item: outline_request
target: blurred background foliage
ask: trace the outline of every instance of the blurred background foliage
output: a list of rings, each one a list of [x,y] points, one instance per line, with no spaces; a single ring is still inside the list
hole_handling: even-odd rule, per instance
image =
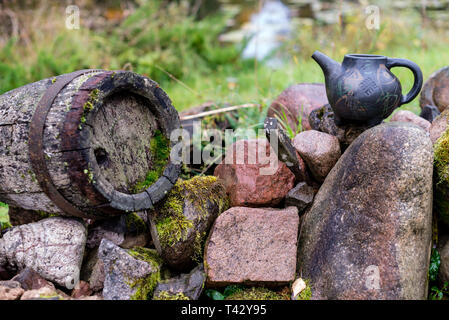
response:
[[[292,34],[275,53],[281,56],[282,64],[273,68],[261,61],[242,59],[241,54],[248,40],[238,34],[263,4],[262,0],[246,1],[224,0],[133,0],[127,1],[105,0],[51,1],[5,0],[0,5],[0,93],[40,79],[85,68],[125,69],[146,75],[158,82],[169,95],[177,109],[181,110],[210,101],[220,104],[259,103],[266,107],[285,87],[298,82],[324,82],[321,70],[309,55],[317,49],[340,61],[347,52],[370,53],[410,59],[420,65],[426,78],[434,71],[446,65],[449,60],[448,13],[445,1],[427,2],[410,0],[396,1],[344,1],[284,0],[284,4],[291,9]],[[80,9],[80,29],[71,30],[66,28],[66,6],[76,4]],[[374,4],[380,8],[380,28],[369,30],[365,25],[367,17],[365,7]],[[395,67],[392,71],[400,77],[404,90],[408,90],[413,82],[411,71]],[[403,108],[418,112],[418,98]]]

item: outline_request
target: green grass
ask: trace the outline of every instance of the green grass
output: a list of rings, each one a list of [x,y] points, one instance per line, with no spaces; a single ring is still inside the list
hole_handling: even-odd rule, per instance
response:
[[[0,202],[0,225],[3,229],[3,227],[7,227],[10,225],[9,221],[8,210],[8,205],[4,204],[5,203]]]
[[[326,26],[316,22],[311,25],[300,25],[292,32],[293,38],[280,51],[286,55],[286,65],[274,70],[259,62],[251,61],[242,61],[239,57],[244,44],[226,45],[218,41],[219,35],[225,31],[227,21],[231,16],[227,13],[218,13],[196,21],[190,14],[185,2],[169,2],[158,0],[142,0],[139,7],[118,25],[106,25],[101,29],[93,31],[83,27],[75,32],[64,27],[63,7],[44,11],[45,15],[33,15],[16,13],[26,38],[11,39],[0,48],[0,93],[40,79],[84,68],[127,69],[148,76],[158,82],[171,98],[178,111],[212,100],[218,104],[228,104],[259,103],[268,106],[287,86],[302,82],[324,82],[322,70],[309,56],[316,50],[320,50],[338,61],[342,61],[344,54],[353,52],[378,54],[409,59],[417,63],[421,68],[425,78],[449,61],[449,38],[446,30],[424,26],[417,10],[401,11],[400,15],[382,5],[381,25],[379,30],[367,30],[362,10],[344,18],[346,23]],[[403,68],[394,68],[393,72],[401,79],[404,93],[410,89],[413,81],[411,72]],[[401,108],[419,113],[418,98]],[[257,117],[244,123],[256,124],[261,119]]]

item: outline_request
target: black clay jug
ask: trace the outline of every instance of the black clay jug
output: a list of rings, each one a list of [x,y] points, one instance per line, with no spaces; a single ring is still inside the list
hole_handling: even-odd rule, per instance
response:
[[[315,51],[312,57],[321,67],[325,76],[326,91],[329,103],[334,111],[334,118],[336,125],[354,124],[372,126],[377,125],[390,115],[396,108],[413,100],[421,90],[423,79],[421,70],[414,62],[404,59],[390,58],[379,55],[357,54],[346,54],[341,65],[319,51]],[[414,85],[408,94],[402,95],[401,85],[397,77],[388,69],[399,66],[409,68],[414,74]]]

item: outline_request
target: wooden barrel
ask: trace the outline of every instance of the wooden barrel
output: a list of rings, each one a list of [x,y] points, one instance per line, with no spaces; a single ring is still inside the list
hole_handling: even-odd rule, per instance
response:
[[[42,80],[10,91],[0,96],[0,201],[29,210],[41,210],[46,212],[88,218],[100,218],[131,211],[150,209],[172,188],[180,173],[180,165],[173,163],[168,156],[172,145],[169,138],[171,131],[180,127],[179,117],[168,96],[157,83],[146,77],[126,71],[82,70],[76,72]]]

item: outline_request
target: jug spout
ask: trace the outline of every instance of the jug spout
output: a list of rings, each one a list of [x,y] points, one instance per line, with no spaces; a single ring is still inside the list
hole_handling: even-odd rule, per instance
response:
[[[319,65],[322,69],[326,79],[333,76],[333,75],[337,75],[340,74],[341,70],[341,66],[340,64],[319,51],[315,51],[312,56],[312,57]]]

